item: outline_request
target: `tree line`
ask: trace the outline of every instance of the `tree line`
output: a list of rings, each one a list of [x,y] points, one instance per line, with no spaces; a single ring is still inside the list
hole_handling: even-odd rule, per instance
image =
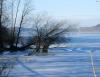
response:
[[[69,32],[71,27],[66,22],[66,21],[59,20],[44,16],[40,15],[33,15],[34,11],[33,6],[31,6],[31,0],[0,0],[0,53],[4,52],[5,51],[15,52],[16,51],[22,50],[22,51],[30,48],[30,46],[34,46],[36,48],[33,48],[33,53],[41,53],[39,52],[47,53],[48,51],[49,46],[53,44],[58,44],[66,42],[70,41],[69,40],[67,37],[65,40],[65,35]],[[30,38],[29,36],[27,40],[21,36],[23,31],[22,30],[26,25],[29,26],[31,26],[32,31],[32,35]]]

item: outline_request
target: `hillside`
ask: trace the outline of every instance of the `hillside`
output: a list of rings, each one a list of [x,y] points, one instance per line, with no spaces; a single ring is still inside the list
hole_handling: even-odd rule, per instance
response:
[[[98,33],[96,34],[100,33],[100,24],[97,25],[92,27],[80,27],[78,31],[78,32],[83,33],[91,33],[89,34],[94,33],[94,34]]]

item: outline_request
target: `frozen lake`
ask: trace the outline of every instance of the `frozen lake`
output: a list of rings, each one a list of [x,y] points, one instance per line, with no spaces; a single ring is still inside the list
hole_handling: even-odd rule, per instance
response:
[[[71,47],[69,48],[53,48],[49,49],[49,51],[48,55],[39,55],[27,56],[23,56],[23,52],[17,52],[19,53],[15,56],[10,56],[11,58],[16,57],[15,58],[16,63],[11,71],[9,75],[9,77],[100,77],[100,35],[88,35],[84,34],[86,35],[79,35],[71,37],[71,39],[70,43],[69,43]],[[90,51],[94,51],[92,53],[92,58],[90,52]],[[5,56],[7,57],[6,53]],[[26,54],[25,52],[24,54]]]
[[[70,35],[69,38],[70,38],[69,45],[71,47],[99,47],[100,49],[100,34],[72,34],[74,35]]]
[[[77,52],[75,51],[76,52],[68,51],[72,49],[66,49],[65,47],[65,51],[63,47],[63,49],[59,49],[55,48],[56,49],[50,49],[48,55],[43,56],[43,55],[26,56],[22,57],[21,56],[17,58],[17,62],[13,69],[9,75],[9,77],[94,77],[93,69],[91,61],[91,57],[90,52],[86,51],[87,52]],[[98,50],[94,52],[92,52],[92,55],[95,68],[95,72],[97,77],[100,77],[100,51]]]

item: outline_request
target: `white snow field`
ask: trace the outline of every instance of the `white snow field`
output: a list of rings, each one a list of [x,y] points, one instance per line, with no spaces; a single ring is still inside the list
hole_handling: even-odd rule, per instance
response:
[[[41,55],[25,56],[20,56],[16,57],[16,63],[14,67],[11,71],[9,75],[9,77],[100,77],[100,52],[99,50],[91,53],[89,51],[81,52],[72,51],[72,52],[67,49],[63,50],[57,49],[59,50],[55,49],[51,49],[51,51],[50,49],[48,55]]]

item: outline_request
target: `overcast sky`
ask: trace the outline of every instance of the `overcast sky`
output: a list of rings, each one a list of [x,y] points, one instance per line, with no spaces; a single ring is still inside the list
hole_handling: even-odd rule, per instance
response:
[[[75,23],[80,24],[82,26],[93,26],[100,23],[100,4],[99,0],[97,3],[96,0],[33,0],[34,2],[35,10],[39,12],[47,12],[48,14],[48,15],[61,19],[67,19],[67,20],[72,22]]]

